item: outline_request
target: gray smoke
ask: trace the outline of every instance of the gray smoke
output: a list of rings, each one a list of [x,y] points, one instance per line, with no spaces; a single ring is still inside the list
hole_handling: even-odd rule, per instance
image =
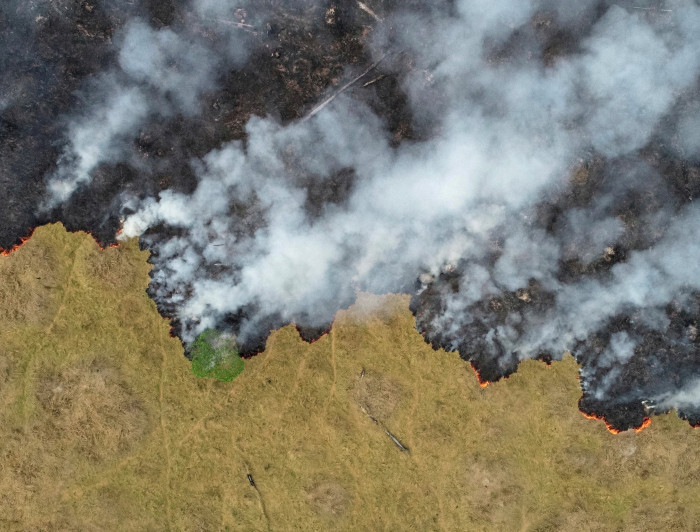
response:
[[[68,200],[79,187],[90,183],[95,169],[101,164],[129,160],[130,143],[151,116],[162,118],[178,114],[193,115],[201,112],[201,98],[204,92],[215,88],[219,73],[241,64],[246,60],[249,45],[246,33],[237,26],[228,26],[208,17],[211,13],[207,2],[196,2],[194,13],[201,14],[204,18],[195,17],[178,33],[169,28],[154,29],[141,19],[133,18],[118,32],[118,67],[94,80],[85,97],[87,110],[82,116],[69,122],[66,145],[58,162],[58,168],[48,181],[48,197],[44,208],[49,209]],[[208,39],[206,34],[215,30],[223,34],[223,41]]]
[[[355,95],[362,83],[342,93],[311,119],[282,124],[272,118],[251,118],[245,140],[227,143],[191,163],[199,184],[191,194],[166,190],[155,197],[125,197],[123,237],[139,236],[154,253],[153,294],[181,323],[183,339],[188,343],[206,328],[226,326],[227,317],[238,315],[234,331],[243,343],[275,320],[320,327],[360,289],[381,292],[404,290],[420,277],[423,291],[444,274],[457,275],[459,290],[442,290],[440,312],[429,322],[447,348],[459,348],[474,316],[473,305],[515,291],[526,301],[533,282],[553,297],[549,308],[510,313],[502,322],[483,331],[482,341],[497,359],[505,352],[522,360],[546,351],[558,356],[584,342],[620,314],[630,315],[648,330],[663,332],[670,326],[664,310],[670,303],[691,310],[691,291],[700,290],[700,246],[693,230],[700,226],[700,207],[692,201],[681,207],[644,150],[653,140],[665,143],[687,160],[700,155],[700,106],[697,95],[700,65],[700,6],[689,0],[679,0],[645,10],[588,2],[565,3],[459,0],[449,9],[398,10],[387,14],[374,29],[372,54],[386,72],[399,78],[422,138],[395,145],[384,121]],[[124,30],[119,55],[120,71],[109,74],[109,91],[98,98],[101,104],[71,128],[64,162],[50,181],[53,202],[66,199],[100,162],[124,157],[127,141],[151,114],[197,113],[202,93],[214,86],[219,70],[242,60],[233,37],[225,51],[213,50],[186,31],[156,30],[134,21]],[[617,331],[589,368],[605,377],[589,384],[597,398],[604,398],[625,364],[633,358],[639,337]],[[562,277],[562,263],[575,261],[585,269],[598,261],[609,261],[634,232],[636,247],[600,276]],[[589,179],[581,169],[594,160],[607,160],[604,180],[589,199],[573,204],[559,200]],[[561,202],[556,229],[538,223],[539,207]],[[547,50],[538,33],[554,25],[562,30],[561,49]],[[663,399],[668,406],[681,406],[697,396],[697,386]],[[217,19],[220,3],[202,1],[197,12],[201,20]],[[621,214],[631,196],[650,203],[632,219]]]

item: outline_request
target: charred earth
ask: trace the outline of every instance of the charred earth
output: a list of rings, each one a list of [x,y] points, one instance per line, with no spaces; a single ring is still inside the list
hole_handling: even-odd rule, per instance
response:
[[[350,306],[359,290],[409,292],[417,328],[433,346],[458,351],[485,383],[507,377],[527,357],[551,361],[570,351],[581,365],[582,412],[604,419],[614,431],[641,427],[649,415],[675,409],[692,424],[700,424],[700,246],[694,236],[700,226],[700,127],[698,5],[689,1],[617,3],[589,0],[567,8],[550,1],[478,3],[465,0],[336,2],[328,0],[274,0],[222,3],[201,0],[151,0],[140,2],[10,1],[1,5],[0,180],[4,200],[0,214],[0,247],[9,249],[37,225],[60,220],[71,230],[87,230],[104,245],[137,235],[154,265],[149,292],[186,346],[211,327],[236,335],[243,357],[262,351],[270,331],[293,321],[307,342],[326,334],[336,310]]]

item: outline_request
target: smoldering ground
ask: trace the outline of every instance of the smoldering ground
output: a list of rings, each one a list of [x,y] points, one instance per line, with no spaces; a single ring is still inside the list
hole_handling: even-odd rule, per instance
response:
[[[35,169],[18,175],[37,191],[29,205],[37,217],[64,219],[105,239],[122,227],[124,237],[139,235],[155,266],[149,291],[186,343],[209,326],[231,330],[247,354],[260,350],[270,329],[293,321],[309,339],[325,330],[335,311],[351,303],[357,291],[411,291],[419,329],[433,345],[458,350],[489,381],[511,373],[522,358],[558,358],[569,349],[582,364],[583,410],[605,416],[617,429],[638,426],[646,414],[676,407],[693,422],[700,421],[700,403],[695,399],[700,369],[697,328],[700,252],[695,234],[699,224],[700,152],[698,78],[700,67],[700,8],[692,1],[653,3],[468,1],[335,3],[300,1],[232,4],[197,1],[169,7],[170,16],[153,15],[155,3],[116,16],[104,10],[111,23],[102,63],[75,84],[80,105],[68,105],[49,121],[57,138],[38,185]]]

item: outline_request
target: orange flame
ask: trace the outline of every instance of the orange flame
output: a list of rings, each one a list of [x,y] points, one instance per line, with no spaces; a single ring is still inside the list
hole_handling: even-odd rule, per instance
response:
[[[6,257],[17,251],[19,249],[30,240],[34,233],[36,229],[36,227],[30,230],[29,235],[21,238],[20,243],[15,245],[8,249],[0,248],[0,256]],[[77,231],[73,231],[73,233],[81,233],[89,235],[94,240],[98,247],[101,251],[105,251],[107,249],[112,249],[116,248],[120,246],[119,242],[110,244],[104,247],[98,242],[97,238],[88,231],[79,230]],[[121,232],[121,228],[117,233],[117,235]]]
[[[8,249],[0,248],[0,256],[8,257],[12,253],[16,251],[26,243],[30,239],[33,234],[35,229],[32,229],[29,235],[20,239],[20,243],[15,245]]]
[[[6,257],[20,248],[26,241],[26,239],[22,239],[21,243],[17,244],[12,247],[8,249],[4,249],[0,248],[0,255]]]
[[[613,434],[619,434],[621,431],[610,424],[608,422],[604,417],[595,414],[591,414],[581,411],[582,415],[587,419],[598,420],[603,421],[608,431]],[[639,433],[643,430],[651,425],[651,418],[645,417],[643,420],[641,425],[633,428],[635,433]]]
[[[641,425],[640,426],[633,429],[635,433],[639,433],[640,432],[646,428],[651,425],[651,418],[647,417],[645,417]]]
[[[610,425],[604,417],[593,414],[589,414],[585,412],[579,408],[579,410],[585,418],[590,419],[597,420],[601,420],[605,423],[607,430],[613,434],[619,434],[621,431]],[[645,416],[640,426],[633,428],[634,432],[638,433],[651,425],[651,418]],[[581,379],[580,372],[577,376],[579,382]],[[583,398],[582,396],[579,400],[579,406]]]
[[[479,371],[479,370],[476,369],[472,363],[470,363],[470,366],[474,372],[481,388],[485,388],[489,386],[490,382],[482,377]]]
[[[589,414],[585,412],[581,411],[581,412],[585,418],[595,420],[599,420],[603,421],[608,431],[613,434],[619,434],[621,431],[609,424],[605,418],[594,414]]]

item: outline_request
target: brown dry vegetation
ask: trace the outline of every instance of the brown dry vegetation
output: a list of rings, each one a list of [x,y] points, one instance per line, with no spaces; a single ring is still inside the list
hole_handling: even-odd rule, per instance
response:
[[[272,333],[265,352],[247,362],[245,371],[231,384],[194,378],[180,346],[144,291],[148,281],[146,256],[133,241],[102,252],[87,234],[68,234],[59,224],[40,228],[26,244],[0,262],[0,530],[557,530],[684,530],[700,528],[699,433],[672,415],[659,417],[642,433],[609,434],[602,423],[585,419],[576,408],[580,392],[576,364],[570,357],[549,367],[540,362],[526,361],[513,377],[482,390],[470,368],[456,354],[432,350],[415,331],[406,296],[361,296],[351,310],[339,313],[331,333],[312,344],[302,342],[293,326]],[[411,452],[401,452],[383,430],[392,432]]]

